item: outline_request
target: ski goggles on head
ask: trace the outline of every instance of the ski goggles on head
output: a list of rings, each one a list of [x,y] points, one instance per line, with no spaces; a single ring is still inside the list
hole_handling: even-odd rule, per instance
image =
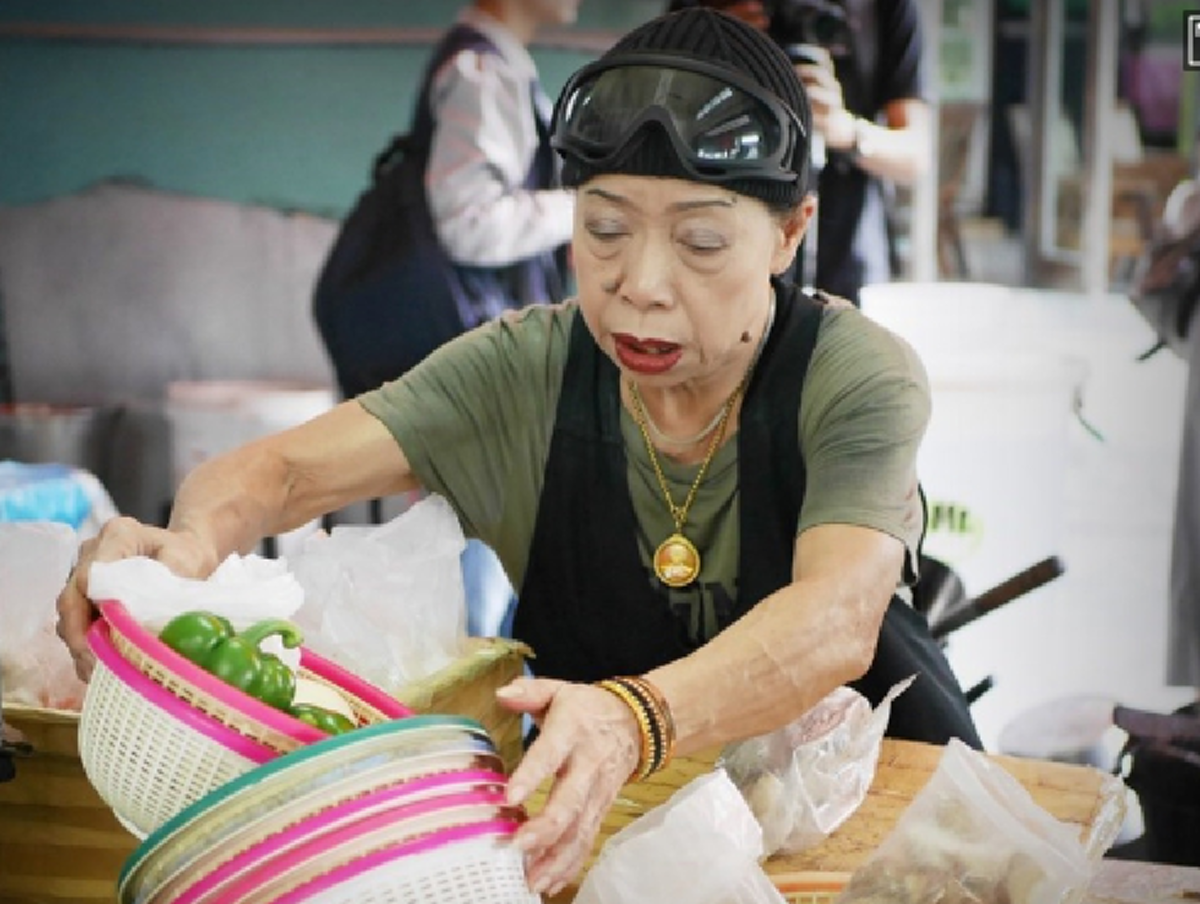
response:
[[[685,171],[701,181],[719,182],[750,178],[794,183],[800,175],[792,166],[797,150],[808,138],[801,120],[771,93],[738,74],[707,62],[664,54],[631,54],[600,60],[579,70],[565,85],[555,109],[551,138],[552,147],[584,164],[602,169],[618,159],[636,133],[654,121],[664,128]]]

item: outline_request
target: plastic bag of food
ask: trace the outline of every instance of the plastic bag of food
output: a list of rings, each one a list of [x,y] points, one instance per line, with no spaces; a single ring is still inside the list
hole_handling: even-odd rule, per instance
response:
[[[1062,904],[1078,899],[1090,881],[1096,864],[1074,826],[1059,821],[1035,802],[1023,786],[999,765],[956,739],[948,744],[932,777],[900,817],[892,831],[861,868],[854,873],[836,904],[989,904],[993,902],[1020,902],[1024,904]]]
[[[689,782],[664,803],[616,833],[605,844],[575,899],[575,904],[639,904],[668,901],[672,904],[787,904],[757,861],[762,857],[761,830],[741,795],[723,770],[718,769]]]
[[[804,715],[778,730],[733,744],[723,750],[720,761],[762,825],[765,854],[801,852],[821,842],[863,803],[873,779],[893,700],[913,682],[912,677],[895,685],[874,712],[865,696],[846,686],[834,690]]]
[[[77,678],[70,653],[55,633],[57,596],[63,587],[74,560],[79,541],[76,531],[65,523],[43,522],[0,523],[0,640],[0,682],[6,702],[52,709],[79,710],[85,687]]]

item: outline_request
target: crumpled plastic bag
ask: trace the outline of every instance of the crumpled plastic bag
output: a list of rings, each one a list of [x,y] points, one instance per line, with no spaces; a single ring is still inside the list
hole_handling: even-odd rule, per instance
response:
[[[719,761],[747,801],[763,829],[763,844],[766,855],[801,852],[823,841],[862,804],[873,780],[893,700],[913,682],[911,677],[895,685],[873,711],[867,698],[849,687],[838,687],[804,715],[778,730],[726,746]]]
[[[0,684],[5,702],[34,707],[77,711],[81,708],[85,685],[77,678],[69,651],[56,633],[56,600],[73,565],[79,542],[78,533],[69,524],[44,521],[0,523],[0,612],[3,622],[0,632]]]
[[[295,619],[311,648],[393,694],[412,681],[422,679],[450,663],[461,653],[466,636],[466,605],[460,558],[466,543],[457,516],[444,497],[429,495],[387,523],[377,526],[335,526],[331,533],[310,536],[293,558],[293,569],[306,598]]]
[[[267,559],[255,554],[244,556],[234,554],[227,557],[206,580],[197,580],[176,575],[162,562],[146,557],[133,557],[111,562],[94,562],[89,572],[88,593],[94,601],[119,600],[140,625],[157,634],[175,615],[201,609],[227,618],[238,631],[259,621],[273,618],[292,620],[304,601],[304,590],[291,572],[285,559]],[[286,650],[279,637],[268,637],[260,647],[278,655],[294,670],[299,666],[300,650]]]
[[[605,844],[575,898],[576,904],[645,904],[649,902],[670,902],[674,904],[787,904],[758,862],[762,855],[762,831],[746,803],[723,769],[719,768],[688,783],[664,803],[616,833]]]
[[[1059,821],[1038,805],[1020,782],[985,755],[952,738],[931,777],[881,844],[852,876],[837,904],[982,904],[1009,901],[1025,904],[1063,904],[1080,898],[1094,874],[1097,859],[1081,841],[1077,827]],[[1113,839],[1112,835],[1102,845],[1106,849]]]

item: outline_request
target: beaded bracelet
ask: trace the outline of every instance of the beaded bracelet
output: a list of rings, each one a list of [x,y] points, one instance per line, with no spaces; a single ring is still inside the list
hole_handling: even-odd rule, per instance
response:
[[[656,737],[656,728],[652,726],[652,718],[638,696],[624,684],[614,679],[606,679],[596,683],[596,686],[613,694],[624,702],[632,712],[638,725],[641,740],[639,760],[631,776],[633,780],[642,780],[651,774],[653,764],[658,757]]]
[[[631,676],[622,680],[632,683],[645,693],[660,725],[661,740],[659,761],[654,771],[659,771],[669,763],[674,755],[676,740],[676,728],[671,710],[665,698],[659,689],[644,676]]]
[[[676,733],[673,717],[663,695],[649,680],[639,676],[619,676],[598,682],[597,686],[609,691],[621,699],[633,712],[641,734],[641,756],[632,777],[637,780],[641,780],[662,769],[671,761],[674,753]]]

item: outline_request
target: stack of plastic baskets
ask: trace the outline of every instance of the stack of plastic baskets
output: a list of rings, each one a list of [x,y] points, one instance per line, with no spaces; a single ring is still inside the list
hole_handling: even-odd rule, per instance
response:
[[[136,836],[143,838],[185,807],[233,779],[277,757],[328,737],[324,732],[221,681],[172,650],[133,619],[119,601],[99,603],[101,615],[89,631],[88,640],[96,656],[96,666],[88,686],[79,722],[80,758],[89,780],[120,821]],[[308,650],[302,648],[300,674],[333,687],[350,703],[360,726],[410,716],[411,711],[379,689]]]
[[[302,904],[436,902],[440,904],[525,904],[539,900],[528,891],[521,854],[510,839],[525,818],[523,809],[506,804],[502,761],[480,723],[453,716],[418,716],[352,731],[308,746],[248,772],[188,807],[147,838],[126,864],[119,881],[119,904]]]

